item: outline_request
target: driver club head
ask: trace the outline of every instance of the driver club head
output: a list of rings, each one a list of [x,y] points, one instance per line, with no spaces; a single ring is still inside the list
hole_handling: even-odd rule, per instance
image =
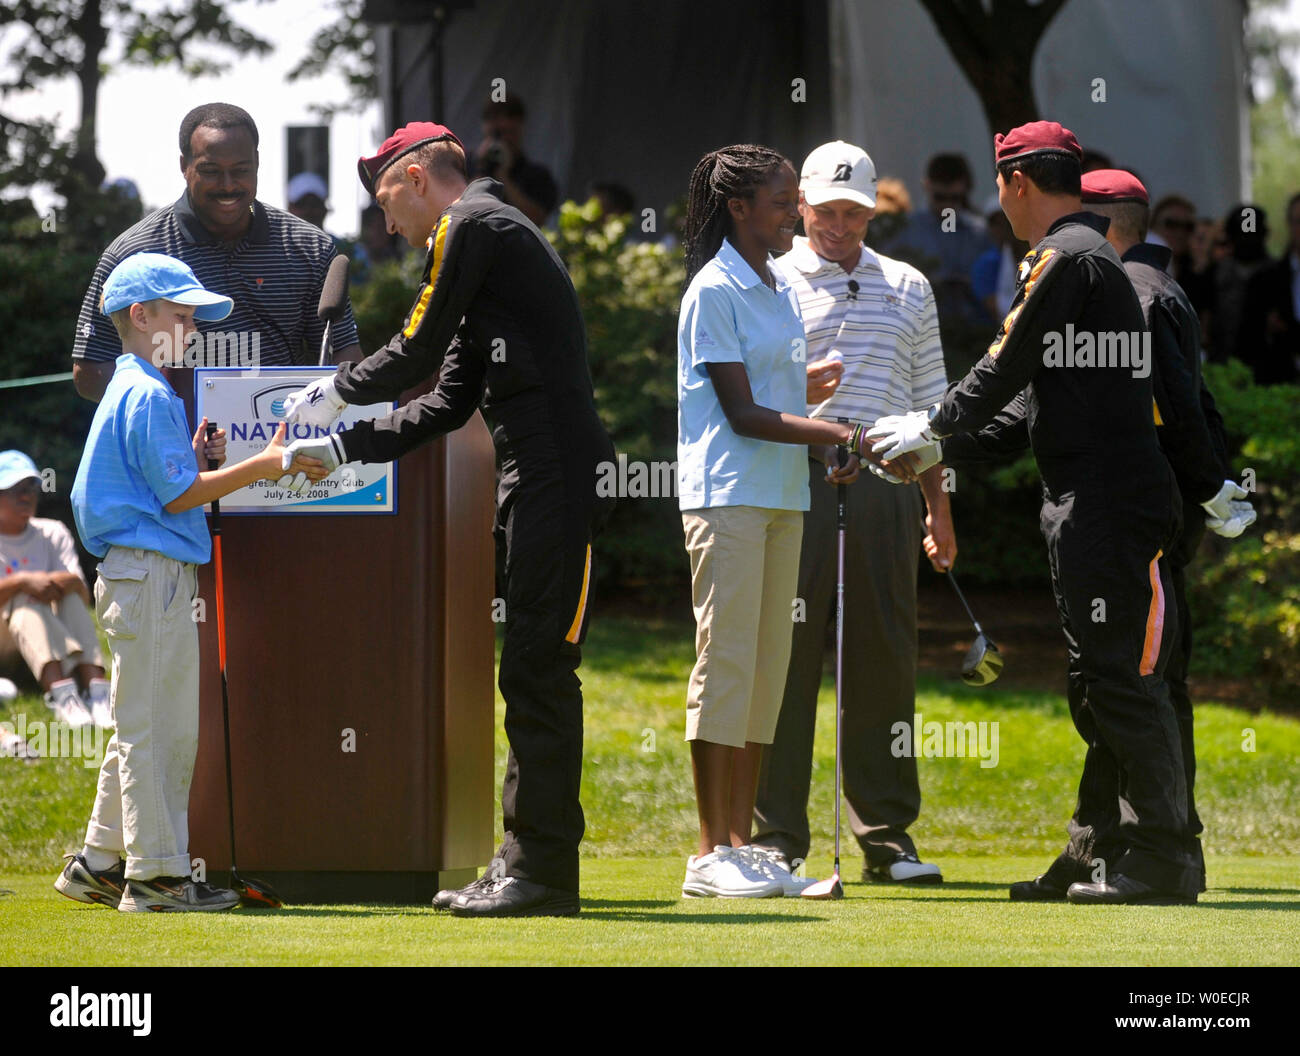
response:
[[[989,685],[998,678],[1002,670],[1004,661],[995,644],[982,633],[979,633],[963,661],[961,671],[962,680],[968,685],[977,687]]]
[[[830,877],[811,885],[800,892],[801,898],[818,899],[842,899],[844,895],[843,886],[839,875],[836,871]]]
[[[278,909],[283,907],[283,901],[269,884],[261,881],[244,879],[232,871],[230,882],[232,888],[240,897],[240,906],[245,908],[268,909]]]

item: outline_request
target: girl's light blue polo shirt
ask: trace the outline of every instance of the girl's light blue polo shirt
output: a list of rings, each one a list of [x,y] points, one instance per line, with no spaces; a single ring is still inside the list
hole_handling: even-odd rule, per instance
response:
[[[755,404],[801,417],[806,414],[805,335],[794,290],[769,263],[769,273],[775,282],[775,292],[766,285],[726,239],[719,251],[694,277],[683,298],[679,315],[678,424],[678,497],[681,510],[741,505],[806,512],[810,506],[806,446],[739,437],[729,426],[705,364],[739,362],[745,366]]]
[[[71,494],[75,522],[83,543],[92,554],[102,558],[110,546],[151,550],[181,562],[201,564],[209,561],[211,544],[202,507],[173,515],[162,508],[191,487],[199,472],[182,401],[155,366],[136,356],[125,352],[117,358],[115,372],[95,413]]]

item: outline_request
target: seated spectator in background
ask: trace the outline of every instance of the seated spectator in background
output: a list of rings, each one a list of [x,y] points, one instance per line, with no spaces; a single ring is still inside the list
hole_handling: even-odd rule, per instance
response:
[[[1211,218],[1203,217],[1197,220],[1188,247],[1188,257],[1187,266],[1179,282],[1197,313],[1203,333],[1207,330],[1214,292],[1214,274],[1217,261],[1227,255],[1228,245],[1223,236],[1221,223]]]
[[[985,312],[971,286],[972,269],[977,259],[992,246],[983,220],[970,210],[969,197],[973,180],[968,162],[961,154],[937,154],[929,160],[924,184],[929,208],[912,214],[903,230],[885,249],[889,255],[902,257],[919,268],[929,280],[934,290],[940,323],[944,326],[957,322],[986,324]]]
[[[355,285],[360,285],[370,280],[374,266],[386,261],[399,260],[402,254],[395,237],[388,232],[386,218],[381,207],[372,202],[361,213],[358,241],[352,246],[351,261],[351,282]]]
[[[600,205],[603,216],[608,217],[620,216],[629,218],[629,222],[635,206],[634,196],[626,186],[614,182],[602,181],[591,184],[588,198],[595,197]]]
[[[1278,260],[1261,266],[1248,280],[1239,332],[1238,356],[1251,366],[1257,384],[1295,383],[1300,372],[1300,192],[1288,199],[1286,211],[1288,241],[1286,249]]]
[[[95,624],[89,610],[90,597],[70,530],[59,521],[35,517],[40,489],[40,471],[27,455],[17,450],[0,451],[0,611],[24,659],[45,692],[45,699],[58,720],[73,726],[113,726],[108,690]]]
[[[1247,285],[1252,276],[1269,262],[1266,245],[1268,232],[1266,211],[1257,205],[1241,204],[1229,210],[1223,221],[1224,236],[1230,247],[1228,255],[1218,261],[1214,274],[1214,290],[1210,324],[1209,360],[1222,363],[1233,357],[1241,358],[1251,365],[1255,353],[1239,346],[1238,341],[1242,331]]]
[[[323,231],[326,216],[331,210],[327,202],[328,189],[324,179],[314,172],[300,172],[290,179],[286,191],[289,213]],[[338,252],[351,257],[355,246],[350,240],[325,231],[333,241]]]
[[[894,177],[882,177],[877,182],[875,214],[869,226],[865,244],[876,250],[885,245],[892,243],[906,226],[912,209],[912,200],[903,181]]]
[[[290,179],[287,186],[286,196],[290,213],[323,230],[325,218],[329,210],[326,202],[328,190],[323,178],[315,173],[309,172],[300,172]]]
[[[505,200],[518,209],[536,225],[541,226],[558,204],[558,189],[550,172],[542,165],[528,160],[524,154],[522,142],[526,112],[523,102],[515,95],[505,100],[488,102],[482,113],[483,140],[470,160],[471,178],[490,177],[501,181],[505,188]]]
[[[1028,246],[1017,241],[996,195],[986,205],[986,227],[994,245],[976,260],[971,277],[973,291],[983,307],[991,324],[1001,320],[1008,312],[1017,292],[1017,264],[1028,250]]]
[[[1168,272],[1182,286],[1184,274],[1190,267],[1190,244],[1196,221],[1196,211],[1192,202],[1180,194],[1167,194],[1157,201],[1152,209],[1150,229],[1146,241],[1170,249],[1172,255]]]

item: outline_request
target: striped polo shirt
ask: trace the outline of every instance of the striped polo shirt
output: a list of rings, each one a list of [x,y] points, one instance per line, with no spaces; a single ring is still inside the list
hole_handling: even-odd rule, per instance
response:
[[[329,263],[337,253],[333,239],[325,232],[291,214],[255,200],[252,225],[244,238],[235,243],[222,243],[204,227],[192,209],[187,191],[173,204],[148,215],[113,241],[99,260],[78,317],[73,359],[113,362],[123,351],[112,321],[99,308],[103,283],[116,265],[131,254],[144,251],[169,254],[187,263],[205,289],[233,298],[233,312],[220,322],[197,323],[198,330],[240,335],[241,348],[258,351],[258,366],[276,366],[318,363],[324,324],[315,314]],[[332,327],[331,344],[336,352],[358,342],[350,302],[343,317]]]
[[[931,406],[944,395],[947,383],[934,295],[927,279],[913,266],[881,255],[863,245],[857,266],[850,275],[837,263],[820,258],[804,237],[795,237],[793,248],[774,265],[788,279],[797,296],[808,344],[808,362],[824,359],[835,348],[843,355],[844,374],[839,388],[823,403],[808,406],[808,415],[870,423],[884,415],[903,414]],[[857,283],[857,291],[850,290],[850,281]]]

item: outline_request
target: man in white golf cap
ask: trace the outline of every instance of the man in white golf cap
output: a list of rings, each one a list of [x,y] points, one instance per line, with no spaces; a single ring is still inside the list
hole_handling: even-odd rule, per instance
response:
[[[948,498],[941,487],[939,465],[920,474],[920,488],[893,485],[866,474],[848,493],[848,544],[846,549],[843,750],[844,785],[852,829],[867,856],[863,879],[934,884],[942,880],[938,866],[921,862],[906,828],[919,816],[920,797],[915,758],[891,754],[893,723],[913,721],[916,660],[916,555],[926,523],[925,550],[936,570],[947,571],[957,554]],[[800,211],[807,234],[776,265],[796,290],[808,342],[809,416],[861,421],[929,406],[945,391],[946,381],[934,296],[929,282],[912,266],[880,255],[862,244],[875,207],[876,171],[863,149],[838,140],[815,149],[802,165]],[[835,619],[837,566],[835,490],[816,485],[804,527],[797,596],[806,604],[806,621],[794,623],[792,651],[776,738],[764,758],[755,811],[755,844],[773,849],[790,863],[807,856],[810,840],[807,812],[817,694],[822,674],[827,625]],[[815,486],[825,470],[814,461],[808,469]]]

